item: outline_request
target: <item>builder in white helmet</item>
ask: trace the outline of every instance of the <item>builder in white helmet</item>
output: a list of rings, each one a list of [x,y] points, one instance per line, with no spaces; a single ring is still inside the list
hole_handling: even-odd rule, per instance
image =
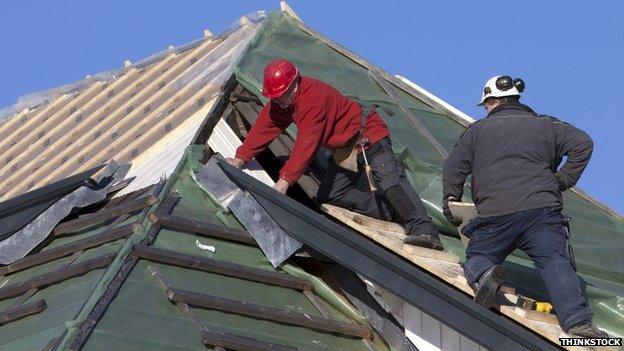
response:
[[[487,116],[473,124],[461,137],[445,162],[443,184],[444,213],[451,223],[459,225],[448,209],[448,202],[461,200],[467,175],[472,175],[471,184],[472,196],[479,215],[463,229],[463,234],[470,238],[464,270],[467,279],[475,291],[475,301],[489,307],[493,306],[498,288],[506,276],[503,261],[516,248],[521,249],[533,260],[545,283],[561,326],[568,333],[585,337],[609,337],[592,323],[592,315],[581,289],[568,240],[568,233],[562,213],[562,192],[575,185],[590,159],[593,147],[592,141],[586,133],[553,117],[537,114],[529,107],[520,103],[520,93],[524,91],[524,81],[506,76],[494,76],[486,82],[479,105],[487,109]],[[565,155],[567,159],[562,167],[558,168]]]

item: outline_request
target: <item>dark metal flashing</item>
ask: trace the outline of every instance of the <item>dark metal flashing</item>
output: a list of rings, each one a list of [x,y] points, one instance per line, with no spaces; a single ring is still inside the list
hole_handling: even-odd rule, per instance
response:
[[[419,351],[409,340],[406,336],[404,328],[396,320],[391,314],[384,310],[382,306],[371,296],[361,279],[354,273],[343,266],[333,263],[328,265],[329,270],[336,282],[352,304],[359,310],[373,327],[383,338],[388,344],[392,350],[401,351]]]
[[[272,189],[224,162],[219,163],[230,179],[251,193],[280,226],[292,236],[346,267],[381,285],[403,299],[483,346],[492,350],[559,350],[555,345],[528,330],[472,301],[469,297],[431,276],[417,267],[392,254],[357,234],[335,223],[291,199],[276,192]]]
[[[0,240],[5,239],[26,225],[50,206],[61,198],[82,186],[97,172],[105,165],[100,165],[89,170],[42,187],[10,199],[0,203]]]

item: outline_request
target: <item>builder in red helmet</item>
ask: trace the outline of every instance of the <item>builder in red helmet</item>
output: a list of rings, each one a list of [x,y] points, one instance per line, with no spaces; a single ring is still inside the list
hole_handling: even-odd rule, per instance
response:
[[[427,214],[420,198],[406,178],[405,171],[394,155],[388,129],[381,117],[373,110],[364,111],[359,104],[347,98],[328,84],[310,77],[300,75],[296,66],[285,59],[277,59],[268,64],[264,71],[264,81],[262,94],[271,100],[263,109],[243,143],[237,150],[235,157],[227,160],[232,166],[241,167],[262,151],[285,129],[293,122],[297,127],[297,135],[290,157],[281,170],[274,188],[283,193],[302,176],[320,147],[333,151],[325,178],[322,182],[317,195],[318,201],[329,203],[377,218],[388,220],[396,219],[404,225],[407,235],[405,243],[443,250],[438,233]],[[356,184],[363,174],[365,163],[370,170],[371,189],[374,183],[380,189],[376,192],[359,189]]]

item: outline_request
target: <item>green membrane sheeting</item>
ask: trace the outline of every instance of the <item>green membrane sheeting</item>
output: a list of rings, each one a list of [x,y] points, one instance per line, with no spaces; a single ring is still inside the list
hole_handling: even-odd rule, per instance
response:
[[[87,341],[83,350],[206,350],[199,333],[177,307],[169,301],[164,293],[146,271],[148,265],[153,266],[176,288],[264,305],[276,308],[319,316],[319,312],[300,291],[258,283],[236,278],[140,260],[126,281]],[[193,312],[211,331],[228,333],[306,350],[370,350],[361,339],[320,332],[310,329],[192,307]],[[258,269],[275,270],[259,248],[161,228],[153,247],[231,262]],[[181,199],[173,211],[173,215],[204,221],[236,228],[242,228],[231,214],[222,212],[190,177],[191,170],[196,170],[201,166],[197,160],[204,146],[192,146],[181,166],[168,182],[170,191],[179,193]],[[336,320],[345,321],[350,320],[334,297],[321,300],[324,306]],[[214,253],[198,248],[198,243],[216,247]],[[378,338],[377,345],[380,350],[388,350]]]
[[[262,98],[259,94],[263,69],[270,60],[282,57],[293,61],[300,69],[302,74],[314,77],[331,84],[344,94],[362,103],[375,103],[383,107],[380,111],[391,131],[395,152],[406,168],[410,181],[423,199],[430,215],[441,230],[449,232],[455,230],[444,218],[441,212],[442,186],[442,159],[424,137],[409,123],[407,118],[371,76],[368,70],[299,28],[296,20],[286,14],[272,13],[265,21],[261,30],[251,42],[235,68],[237,78],[242,85]],[[564,196],[565,205],[564,213],[572,217],[572,240],[579,272],[586,285],[586,294],[598,325],[614,336],[624,337],[624,219],[607,212],[573,192],[567,191]],[[393,85],[395,95],[429,130],[445,149],[450,151],[465,128],[447,116]],[[507,263],[510,273],[509,281],[520,291],[529,296],[546,299],[547,293],[539,275],[526,255],[517,251],[508,258]],[[443,241],[448,250],[464,257],[463,246],[457,239],[445,237]],[[471,201],[469,188],[465,190],[464,201]],[[289,127],[288,131],[294,137],[294,129]]]
[[[47,305],[46,309],[41,312],[7,324],[0,325],[0,350],[23,351],[41,350],[53,339],[61,336],[66,329],[68,323],[73,320],[91,295],[95,293],[96,287],[106,269],[102,268],[88,272],[84,275],[68,279],[39,290],[25,302],[25,304],[44,299]],[[36,266],[7,276],[3,282],[3,286],[25,281],[40,275],[51,272],[69,263],[69,257],[64,257],[51,262]],[[113,228],[105,223],[102,223],[86,230],[64,237],[57,238],[41,251],[44,251],[98,234],[103,230]],[[86,250],[73,264],[77,264],[104,254],[118,252],[126,238]],[[4,311],[12,305],[19,297],[0,301],[0,311]],[[135,222],[139,219],[140,215],[130,217],[118,226]]]

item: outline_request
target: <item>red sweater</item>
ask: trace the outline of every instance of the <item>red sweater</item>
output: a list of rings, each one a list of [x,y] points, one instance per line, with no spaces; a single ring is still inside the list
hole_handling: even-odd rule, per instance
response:
[[[297,182],[309,165],[318,150],[321,146],[332,149],[346,146],[358,132],[361,122],[361,108],[359,104],[347,98],[328,84],[310,77],[302,76],[298,91],[289,109],[283,109],[272,103],[266,104],[243,143],[236,151],[236,157],[248,162],[264,149],[285,129],[293,122],[297,127],[297,135],[290,157],[281,170],[280,177],[292,185]],[[367,120],[364,130],[364,135],[372,144],[389,135],[388,129],[381,117],[373,111]]]

